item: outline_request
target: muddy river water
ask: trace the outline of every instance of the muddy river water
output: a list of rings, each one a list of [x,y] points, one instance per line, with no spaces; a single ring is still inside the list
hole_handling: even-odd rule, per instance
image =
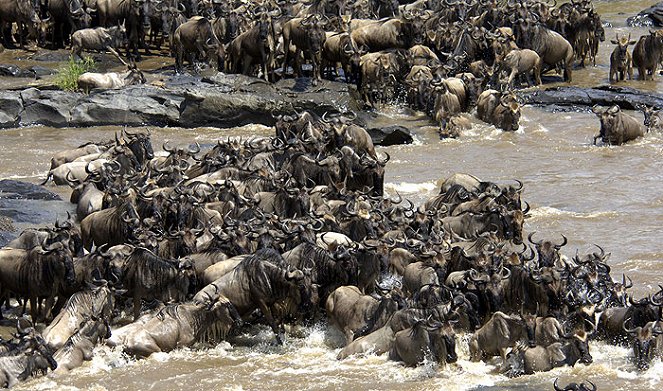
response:
[[[392,156],[387,168],[386,188],[419,202],[436,193],[436,181],[456,172],[467,172],[482,178],[504,183],[519,178],[525,183],[524,199],[532,205],[531,217],[526,220],[525,231],[538,231],[538,237],[558,238],[564,233],[570,241],[563,251],[571,257],[577,248],[581,253],[591,251],[594,242],[612,253],[609,263],[615,278],[626,272],[633,280],[635,298],[654,291],[663,277],[663,134],[649,134],[636,142],[617,147],[595,147],[591,141],[599,128],[598,119],[589,111],[553,113],[532,107],[524,108],[520,131],[504,133],[475,120],[474,126],[457,140],[440,141],[425,117],[401,108],[390,107],[382,110],[381,120],[388,124],[402,124],[414,130],[416,140],[412,145],[381,148]],[[293,330],[283,347],[272,346],[273,334],[265,328],[257,328],[216,347],[199,350],[180,350],[167,354],[155,354],[148,359],[136,361],[108,348],[98,348],[94,359],[72,373],[55,378],[47,377],[19,385],[16,389],[171,390],[193,389],[386,390],[444,389],[453,390],[492,389],[529,390],[552,389],[552,381],[559,376],[561,382],[591,380],[602,390],[642,390],[663,388],[663,362],[657,359],[647,372],[637,372],[628,359],[631,350],[598,342],[589,344],[594,364],[560,368],[548,372],[511,380],[496,373],[496,366],[469,362],[466,336],[459,336],[459,362],[439,371],[432,364],[410,369],[389,361],[383,356],[370,356],[336,361],[340,337],[323,323],[303,329]],[[59,129],[34,127],[0,130],[0,179],[12,178],[36,182],[45,176],[52,153],[92,140],[109,139],[118,128]],[[270,135],[273,129],[260,126],[248,126],[229,130],[201,129],[151,128],[155,150],[164,140],[185,145],[196,141],[204,145],[226,136]],[[615,27],[605,30],[609,40],[616,33],[629,32],[636,38],[647,30],[625,28],[625,18],[654,3],[644,1],[596,2],[599,13]],[[574,71],[574,85],[607,84],[611,44],[603,43],[596,67]],[[623,84],[652,91],[661,91],[663,76],[656,82],[627,82]]]

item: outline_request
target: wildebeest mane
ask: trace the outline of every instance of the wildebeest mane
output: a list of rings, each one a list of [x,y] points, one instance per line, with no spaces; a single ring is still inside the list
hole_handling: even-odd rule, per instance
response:
[[[125,272],[125,281],[129,281],[133,285],[140,282],[143,287],[147,289],[153,289],[159,287],[166,288],[172,278],[172,274],[177,272],[177,268],[171,263],[160,258],[150,250],[138,247],[127,260],[127,268]]]
[[[235,269],[234,275],[239,278],[243,275],[247,277],[249,285],[252,290],[257,290],[266,298],[270,297],[274,299],[288,294],[286,292],[282,292],[279,286],[272,284],[273,277],[282,278],[279,276],[274,276],[274,273],[285,274],[289,266],[275,249],[265,248],[257,251],[252,255],[241,261]]]

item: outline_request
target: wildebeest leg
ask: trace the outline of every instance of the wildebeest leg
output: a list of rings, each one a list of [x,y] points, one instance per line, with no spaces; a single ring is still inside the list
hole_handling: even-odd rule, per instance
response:
[[[141,298],[138,294],[134,294],[133,299],[134,321],[135,321],[139,318],[140,314],[141,306]]]
[[[43,311],[44,313],[44,320],[49,320],[51,317],[53,306],[55,299],[54,295],[52,295],[47,298],[45,302],[45,306]]]
[[[30,310],[33,323],[36,324],[38,320],[38,308],[39,306],[37,298],[35,295],[31,295],[29,299],[31,308]],[[24,305],[24,314],[25,312],[25,304],[27,304],[27,299]]]
[[[127,66],[127,63],[123,60],[118,52],[113,48],[109,46],[105,49],[107,50],[117,58],[123,65]],[[79,56],[80,58],[80,53]],[[82,57],[81,58],[82,60]]]
[[[278,327],[271,311],[267,304],[260,300],[259,307],[276,336],[277,343],[282,345],[284,341],[284,336],[282,330]]]

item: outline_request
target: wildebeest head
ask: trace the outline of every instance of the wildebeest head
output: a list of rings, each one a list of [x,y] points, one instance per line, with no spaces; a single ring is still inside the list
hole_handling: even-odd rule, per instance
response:
[[[41,372],[45,372],[49,367],[52,371],[57,368],[57,364],[52,355],[53,353],[41,336],[37,335],[33,336],[24,337],[32,340],[31,346],[25,352],[25,354],[28,358],[24,371],[18,375],[18,380],[24,380]]]
[[[629,328],[630,318],[624,319],[623,326],[624,330],[633,338],[633,349],[636,365],[639,370],[648,370],[651,361],[654,357],[656,348],[658,335],[663,334],[663,330],[659,324],[659,321],[648,322],[645,326],[639,327]]]
[[[537,303],[537,311],[533,314],[523,312],[521,307],[520,315],[525,327],[529,347],[536,347],[536,338],[535,338],[538,313],[539,307]]]
[[[133,0],[130,4],[130,15],[142,23],[143,28],[149,29],[150,25],[150,0]]]
[[[632,41],[629,33],[628,38],[623,36],[620,38],[618,33],[616,33],[616,39],[611,40],[611,44],[617,45],[614,50],[612,55],[617,62],[623,66],[626,65],[628,53],[627,49],[629,45],[635,44],[635,41]]]
[[[568,241],[566,237],[562,235],[563,240],[560,245],[547,240],[534,241],[533,237],[536,232],[533,232],[528,235],[528,239],[531,243],[535,245],[536,251],[538,255],[538,262],[540,266],[545,267],[552,267],[556,265],[560,259],[560,254],[559,252],[561,248],[566,245]]]
[[[570,383],[564,388],[560,388],[557,383],[559,379],[555,379],[554,384],[554,390],[557,391],[597,391],[596,385],[590,381],[586,382],[589,384],[583,382],[579,384],[574,382]]]
[[[50,271],[61,275],[64,277],[66,285],[70,286],[76,283],[72,254],[69,248],[61,242],[58,242],[37,250],[51,267]]]
[[[128,137],[127,145],[134,155],[138,161],[141,167],[149,160],[154,158],[154,154],[152,146],[150,139],[150,132],[144,133],[132,133],[125,129],[124,134]]]
[[[129,71],[124,80],[126,85],[142,84],[146,83],[146,79],[142,71],[137,68],[135,64],[128,65]]]
[[[590,364],[594,361],[589,351],[589,338],[596,332],[596,326],[591,323],[592,329],[588,332],[581,328],[577,328],[574,332],[566,333],[563,336],[570,345],[572,354],[567,354],[567,359],[573,359],[574,357],[584,364]]]

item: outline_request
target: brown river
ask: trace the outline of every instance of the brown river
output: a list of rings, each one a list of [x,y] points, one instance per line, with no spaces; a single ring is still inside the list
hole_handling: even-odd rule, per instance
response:
[[[390,107],[381,110],[384,124],[403,124],[415,132],[415,144],[380,149],[393,157],[387,167],[386,188],[419,202],[436,193],[436,181],[456,172],[467,172],[484,179],[505,183],[517,178],[525,183],[524,199],[532,205],[531,217],[526,220],[525,231],[538,231],[537,237],[559,238],[562,233],[570,239],[563,251],[567,256],[592,251],[594,242],[613,254],[609,261],[614,279],[625,273],[633,279],[635,298],[654,291],[663,279],[663,134],[649,134],[636,142],[617,147],[595,147],[591,141],[599,129],[598,119],[590,112],[553,113],[532,107],[524,108],[520,129],[514,133],[504,133],[475,120],[472,128],[456,140],[440,141],[426,118],[403,108]],[[560,368],[550,372],[510,379],[498,374],[495,365],[469,362],[467,336],[459,336],[458,363],[439,370],[432,363],[412,369],[390,361],[384,356],[368,356],[336,361],[340,337],[323,323],[308,328],[292,330],[283,347],[272,346],[273,334],[266,328],[257,328],[215,347],[155,354],[148,359],[136,361],[115,350],[99,347],[92,361],[66,375],[45,377],[21,384],[16,388],[30,390],[202,390],[434,390],[551,390],[555,377],[563,385],[571,381],[591,380],[602,390],[658,390],[663,388],[663,362],[658,358],[647,372],[637,372],[629,361],[630,349],[594,342],[589,345],[594,364]],[[55,129],[44,127],[0,130],[0,179],[10,178],[38,182],[46,175],[52,153],[89,141],[112,138],[117,128]],[[273,130],[261,125],[225,130],[206,128],[197,129],[151,128],[155,151],[166,140],[183,145],[197,141],[203,145],[227,136],[270,135]],[[625,28],[625,18],[650,5],[655,1],[617,1],[595,3],[602,19],[615,26],[605,30],[608,41],[618,32],[638,37],[647,30]],[[601,45],[597,66],[574,71],[574,84],[591,86],[608,83],[610,42]],[[662,91],[663,77],[654,82],[626,82],[622,84],[652,91]]]

